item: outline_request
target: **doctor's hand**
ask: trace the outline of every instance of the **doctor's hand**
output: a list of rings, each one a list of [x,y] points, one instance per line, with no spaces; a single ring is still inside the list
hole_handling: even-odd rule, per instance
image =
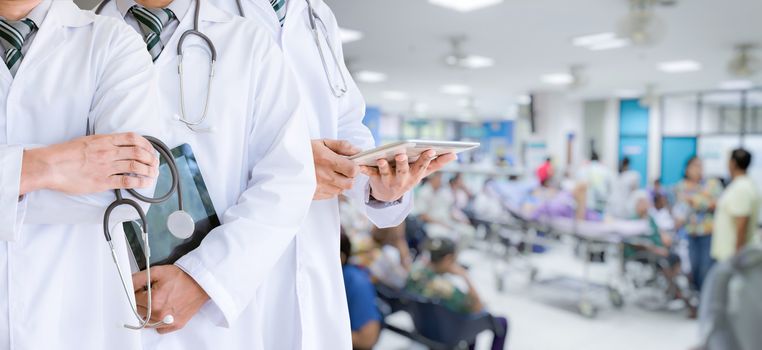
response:
[[[379,201],[388,202],[392,202],[402,198],[403,195],[419,184],[422,179],[435,172],[441,169],[448,163],[456,159],[455,154],[446,154],[436,157],[436,152],[432,150],[428,150],[422,154],[416,162],[410,165],[406,154],[400,154],[395,157],[395,164],[394,169],[385,158],[377,160],[377,167],[362,166],[361,171],[370,177],[370,185],[372,197]]]
[[[70,141],[41,148],[25,150],[23,156],[20,195],[43,189],[48,189],[71,194],[85,194],[101,192],[113,189],[136,188],[144,188],[152,186],[158,174],[159,161],[151,144],[144,138],[133,133],[123,133],[119,134],[97,135],[82,137]]]
[[[196,281],[175,265],[165,265],[151,267],[152,287],[152,313],[150,322],[157,322],[170,315],[175,319],[171,325],[163,325],[156,329],[159,334],[165,334],[182,329],[187,323],[201,308],[209,298],[208,294],[200,287]],[[147,309],[147,297],[145,271],[133,274],[136,303],[141,316],[145,317]]]
[[[343,192],[352,188],[354,179],[360,172],[359,167],[353,162],[346,157],[360,153],[360,149],[354,146],[347,141],[323,139],[312,140],[312,149],[315,166],[315,170],[317,182],[317,187],[313,197],[314,200],[322,200],[334,198]]]

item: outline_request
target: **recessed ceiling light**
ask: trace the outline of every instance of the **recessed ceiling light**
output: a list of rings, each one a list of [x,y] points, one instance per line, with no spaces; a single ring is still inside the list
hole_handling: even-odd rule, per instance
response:
[[[607,32],[603,33],[594,34],[579,36],[572,39],[573,46],[586,47],[598,44],[618,38],[614,32]]]
[[[634,89],[620,89],[615,91],[615,93],[616,97],[624,99],[628,99],[641,97],[643,95],[642,91]]]
[[[745,90],[754,87],[754,82],[747,80],[732,80],[730,81],[725,81],[719,84],[720,89],[727,90]]]
[[[574,46],[583,47],[593,51],[607,50],[625,47],[630,45],[630,40],[618,37],[615,33],[611,32],[602,33],[579,36],[572,39],[572,43]]]
[[[478,69],[491,67],[495,64],[494,59],[487,57],[475,55],[471,55],[459,61],[459,66],[470,69]]]
[[[595,51],[609,50],[614,49],[626,47],[630,45],[630,40],[626,39],[618,38],[614,38],[614,39],[589,46],[588,49]]]
[[[379,72],[371,71],[359,71],[355,73],[355,78],[359,81],[365,83],[379,83],[387,80],[387,75],[383,73]]]
[[[465,95],[470,94],[472,90],[469,86],[458,84],[449,84],[441,87],[440,91],[445,94],[454,95]]]
[[[396,91],[390,90],[391,91],[386,91],[382,92],[382,96],[383,98],[388,100],[399,101],[408,99],[409,95],[404,92],[400,91]]]
[[[428,104],[422,102],[418,102],[413,104],[412,108],[414,113],[420,115],[425,114],[428,112],[429,108]]]
[[[340,37],[343,44],[345,44],[356,41],[361,40],[364,36],[362,32],[354,30],[343,28],[339,28],[340,30]]]
[[[483,8],[496,5],[503,2],[503,0],[429,0],[429,3],[440,6],[457,11],[462,12],[467,12],[472,11]]]
[[[554,73],[550,74],[546,74],[541,77],[541,81],[547,84],[558,85],[566,85],[570,84],[574,81],[574,77],[570,74],[566,73]]]
[[[664,72],[669,73],[679,73],[692,72],[696,71],[701,70],[702,67],[700,63],[692,60],[679,60],[675,61],[663,62],[658,65],[658,69]]]

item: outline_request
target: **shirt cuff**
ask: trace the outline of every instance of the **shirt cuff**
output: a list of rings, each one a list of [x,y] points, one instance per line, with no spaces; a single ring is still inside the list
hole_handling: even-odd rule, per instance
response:
[[[366,187],[365,194],[365,204],[369,207],[375,209],[382,209],[399,205],[402,203],[404,196],[403,197],[391,202],[380,201],[372,197],[371,192],[370,184],[368,183]]]
[[[0,241],[16,241],[19,237],[26,202],[19,196],[23,155],[23,147],[19,146],[6,146],[0,153]]]
[[[181,269],[196,281],[208,295],[210,299],[205,305],[203,305],[199,312],[209,319],[214,324],[221,327],[229,328],[238,313],[234,303],[232,299],[210,271],[206,269],[201,261],[193,256],[192,252],[180,258],[174,265]]]

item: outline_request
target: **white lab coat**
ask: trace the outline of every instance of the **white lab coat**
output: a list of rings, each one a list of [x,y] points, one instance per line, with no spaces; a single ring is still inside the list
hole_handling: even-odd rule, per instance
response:
[[[313,201],[304,227],[296,237],[296,261],[280,261],[278,268],[283,273],[291,272],[290,267],[295,264],[297,276],[295,281],[281,280],[270,285],[295,290],[295,303],[287,300],[274,289],[266,288],[260,292],[267,295],[263,305],[267,319],[263,329],[266,349],[351,349],[351,336],[348,312],[339,257],[339,242],[340,225],[338,199]],[[334,97],[329,87],[310,28],[306,0],[288,0],[286,18],[282,31],[269,0],[242,0],[246,17],[265,25],[281,47],[298,83],[302,98],[302,107],[309,121],[311,139],[325,138],[346,140],[363,149],[373,148],[374,142],[371,133],[362,123],[365,112],[365,101],[344,65],[338,24],[330,8],[321,0],[311,0],[315,10],[324,21],[349,85],[349,92],[340,99]],[[407,193],[400,204],[383,207],[364,205],[362,209],[374,224],[381,227],[395,226],[403,221],[412,207],[411,195]],[[347,193],[355,203],[366,203],[368,195],[367,177],[361,175],[355,182],[353,190]],[[231,13],[238,14],[234,0],[212,0],[221,8]],[[326,50],[326,57],[332,77],[338,77],[338,72]]]
[[[88,118],[97,133],[131,131],[160,137],[158,124],[152,122],[152,116],[158,106],[154,70],[143,43],[127,26],[111,19],[100,18],[78,8],[70,0],[55,0],[51,6],[14,79],[3,64],[0,68],[0,146],[3,160],[0,187],[17,193],[4,192],[0,210],[4,215],[0,224],[0,343],[1,349],[140,349],[140,333],[124,328],[122,324],[135,322],[102,232],[102,216],[106,206],[116,198],[112,192],[86,196],[70,196],[50,191],[38,191],[26,195],[22,201],[18,201],[18,172],[20,147],[32,147],[63,142],[85,135]],[[128,265],[123,231],[111,230],[123,267]],[[16,170],[5,174],[7,165]],[[130,281],[129,270],[124,277]]]
[[[213,127],[213,132],[192,132],[180,121],[173,121],[171,145],[190,143],[222,225],[211,232],[198,249],[181,258],[176,264],[193,277],[212,298],[182,330],[161,336],[153,330],[145,331],[145,349],[273,349],[262,346],[263,333],[255,331],[277,315],[263,314],[261,287],[275,291],[289,302],[295,303],[288,290],[278,290],[279,281],[295,279],[295,270],[272,272],[278,260],[295,260],[294,239],[308,210],[315,188],[315,176],[307,126],[298,112],[299,93],[281,51],[263,27],[218,9],[208,2],[201,2],[200,31],[209,37],[217,48],[217,59],[207,119],[201,127]],[[207,46],[196,36],[186,38],[183,60],[187,117],[194,121],[200,118],[207,90],[209,58]],[[182,33],[193,27],[194,2],[154,64],[158,70],[164,119],[180,114],[177,43]],[[103,9],[102,14],[122,18],[114,0]]]

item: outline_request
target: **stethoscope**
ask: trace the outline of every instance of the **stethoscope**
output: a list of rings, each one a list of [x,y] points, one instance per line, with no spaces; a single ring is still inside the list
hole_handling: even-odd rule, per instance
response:
[[[194,17],[193,28],[184,32],[180,37],[177,45],[178,67],[180,98],[180,105],[181,113],[179,116],[175,116],[175,120],[179,121],[186,125],[191,131],[198,132],[209,132],[214,131],[212,127],[205,128],[200,126],[206,121],[212,88],[212,82],[214,75],[214,69],[217,58],[216,48],[211,39],[199,30],[200,0],[196,0]],[[210,68],[207,86],[207,92],[201,117],[194,121],[187,116],[184,94],[183,71],[183,59],[184,51],[183,47],[185,40],[188,36],[196,36],[205,42],[210,51]],[[100,14],[105,6],[111,0],[103,0],[95,10],[95,14]]]
[[[310,0],[304,0],[307,2],[309,22],[315,44],[317,47],[326,78],[328,84],[333,94],[337,98],[342,98],[348,91],[348,84],[333,46],[329,37],[326,25],[314,9]],[[321,44],[320,35],[321,31],[329,50],[330,56],[339,75],[340,82],[334,85],[328,66],[323,48]],[[240,17],[245,17],[242,0],[235,0]]]
[[[110,249],[112,258],[116,267],[126,296],[133,312],[138,321],[138,326],[125,324],[124,327],[135,330],[157,327],[174,323],[173,315],[166,315],[160,322],[150,323],[152,308],[152,287],[150,257],[151,253],[147,227],[146,214],[135,200],[123,197],[121,190],[113,190],[117,199],[107,207],[103,219],[103,225],[104,235]],[[111,213],[120,206],[132,207],[139,215],[141,235],[146,268],[145,273],[146,279],[147,307],[146,318],[141,317],[138,312],[137,306],[132,304],[131,299],[132,292],[123,277],[122,270],[117,257],[109,227]],[[178,209],[167,217],[167,229],[175,236],[182,239],[187,239],[193,234],[195,226],[194,220],[183,208],[181,184],[179,180],[179,174],[170,150],[164,143],[157,139],[149,136],[144,136],[165,160],[170,172],[172,180],[170,188],[167,193],[159,197],[153,198],[144,196],[133,189],[127,189],[127,192],[137,199],[145,203],[156,204],[168,201],[174,193],[177,193]]]

